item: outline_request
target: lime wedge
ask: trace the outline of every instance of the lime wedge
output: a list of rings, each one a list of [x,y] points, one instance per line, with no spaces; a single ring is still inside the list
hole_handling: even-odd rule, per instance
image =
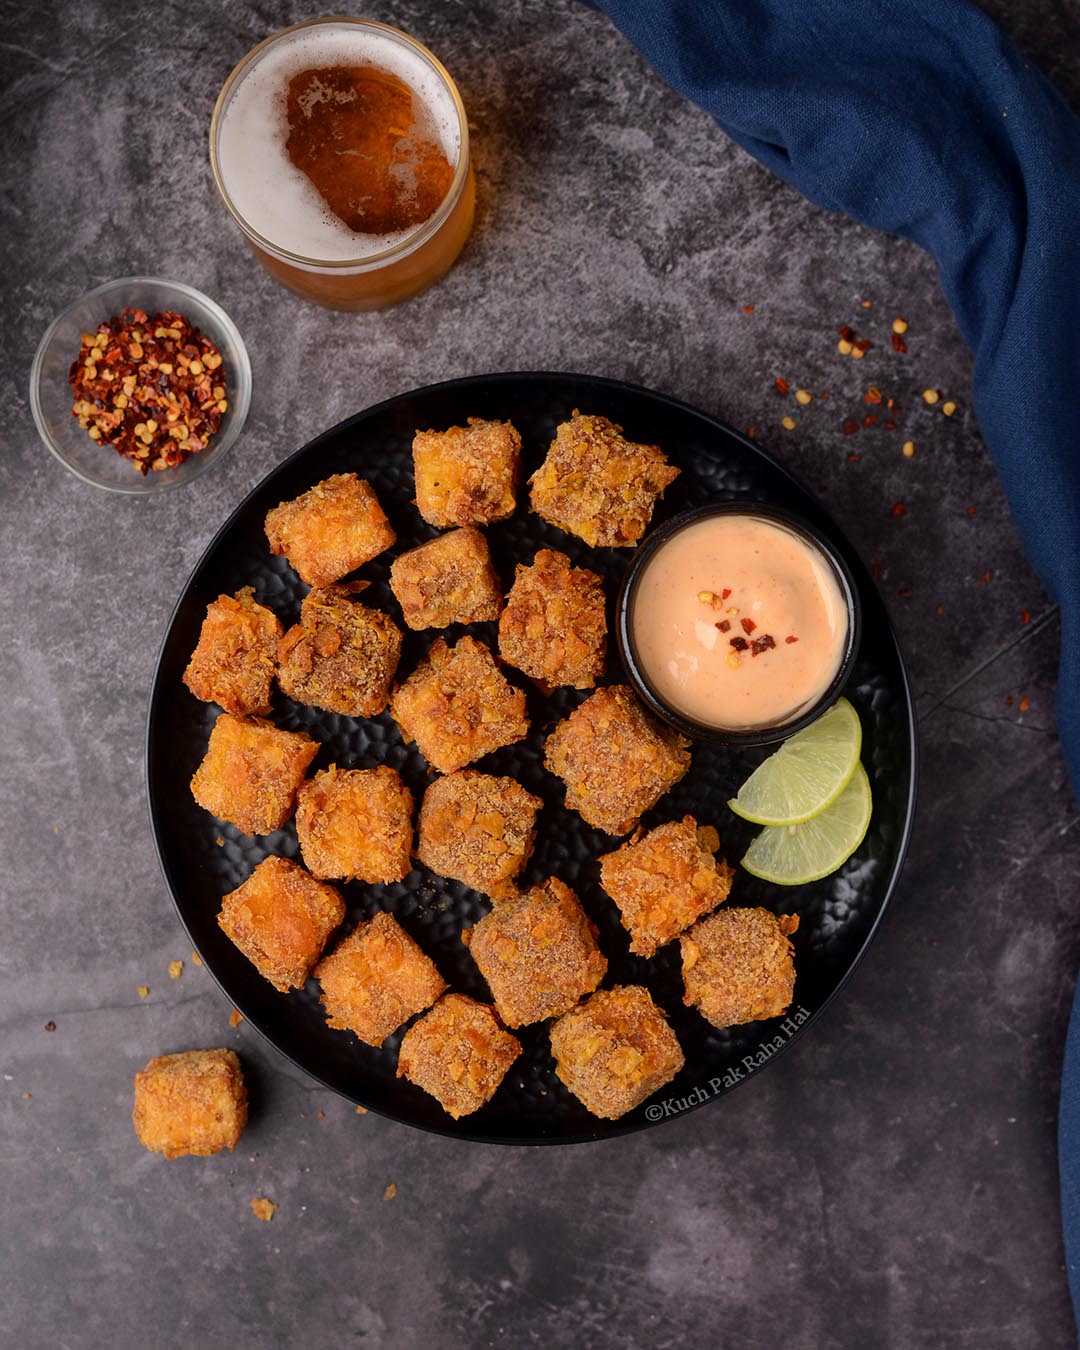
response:
[[[842,698],[808,727],[789,738],[751,774],[728,805],[738,815],[754,823],[771,826],[795,825],[810,820],[838,799],[853,776],[861,752],[862,732],[858,715],[846,699]]]
[[[837,800],[809,821],[797,825],[767,827],[754,839],[742,860],[743,868],[756,877],[782,885],[798,885],[817,880],[835,871],[853,854],[863,840],[871,818],[872,800],[869,781],[861,763],[857,763],[855,772]]]

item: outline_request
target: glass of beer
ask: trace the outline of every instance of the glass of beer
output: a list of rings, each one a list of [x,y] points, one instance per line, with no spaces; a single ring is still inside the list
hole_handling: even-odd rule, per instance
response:
[[[338,17],[303,22],[270,36],[248,53],[232,72],[217,99],[210,130],[211,163],[216,187],[256,256],[277,280],[303,297],[332,308],[354,310],[383,308],[407,299],[441,278],[463,249],[473,221],[475,193],[465,110],[453,80],[431,51],[401,31],[375,21]]]

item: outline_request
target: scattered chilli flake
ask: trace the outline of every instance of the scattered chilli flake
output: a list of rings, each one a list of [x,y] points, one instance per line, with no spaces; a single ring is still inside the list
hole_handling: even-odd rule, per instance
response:
[[[798,642],[798,637],[794,635],[788,635],[785,639],[785,643],[790,645]]]
[[[1026,712],[1030,710],[1031,706],[1031,700],[1026,695],[1020,699],[1018,706],[1020,712]]]
[[[893,332],[890,338],[890,344],[893,350],[901,354],[907,353],[908,349],[907,343],[900,334]]]
[[[44,1030],[49,1033],[56,1031],[56,1022],[51,1019],[44,1024]]]
[[[1031,616],[1029,611],[1025,610],[1021,612],[1020,621],[1022,625],[1027,625],[1030,621]]]
[[[725,633],[729,631],[731,627],[731,624],[729,620],[725,619],[716,623],[715,626],[719,631]]]
[[[873,414],[869,414],[863,417],[862,424],[865,429],[876,425],[879,421],[879,417]]]
[[[746,651],[749,645],[746,639],[739,634],[729,639],[730,646],[737,652]]]
[[[396,1197],[398,1189],[396,1183],[391,1182],[385,1188],[383,1196],[384,1200],[388,1201],[392,1200]]]
[[[230,1027],[234,1029],[244,1020],[242,1014],[235,1008],[233,1008],[230,1015],[229,1020]]]
[[[993,575],[991,570],[987,569],[980,578],[980,585],[984,586],[990,583]]]
[[[724,587],[721,591],[721,600],[726,600],[731,594],[731,588]]]
[[[887,420],[884,424],[885,429],[892,431],[896,430],[897,426],[896,422],[892,420]]]
[[[864,394],[864,402],[873,405],[877,405],[882,403],[884,397],[881,390],[875,386],[870,386]]]
[[[358,1104],[355,1108],[355,1114],[362,1116],[368,1114],[368,1109]]]
[[[1007,707],[1011,707],[1014,703],[1014,699],[1012,695],[1007,695],[1005,699],[1005,703]]]
[[[753,640],[750,646],[752,658],[770,649],[775,648],[776,644],[774,638],[769,634],[765,634]]]
[[[912,587],[905,585],[898,588],[897,593],[898,597],[905,599],[910,598],[912,594]]]
[[[756,436],[756,426],[752,424],[747,427],[746,432],[747,436],[752,439]]]
[[[856,433],[859,429],[859,424],[851,419],[846,419],[842,426],[843,435],[851,435]]]
[[[753,304],[747,304],[742,306],[744,314],[749,315],[754,315],[756,308]]]
[[[859,463],[861,460],[861,455],[856,452],[851,452],[846,456],[849,463]]]
[[[788,381],[782,377],[777,376],[774,380],[774,387],[779,394],[785,395],[789,392],[790,386]]]
[[[746,634],[749,635],[755,631],[757,624],[751,619],[747,617],[743,617],[740,621],[741,626]]]
[[[977,513],[977,509],[975,505],[969,505],[966,509],[967,515],[970,517],[974,517]]]
[[[891,508],[890,514],[894,518],[898,518],[906,515],[906,507],[904,503],[898,500]]]

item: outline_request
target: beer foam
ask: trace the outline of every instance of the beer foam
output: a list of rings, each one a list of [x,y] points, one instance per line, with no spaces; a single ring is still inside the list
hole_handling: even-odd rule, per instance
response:
[[[383,235],[364,234],[353,231],[332,212],[305,174],[293,165],[286,150],[288,131],[286,96],[289,81],[302,70],[336,66],[376,66],[398,77],[429,110],[447,160],[456,166],[460,152],[460,135],[455,102],[437,71],[414,49],[385,32],[347,23],[325,23],[300,29],[270,44],[239,77],[219,120],[216,155],[223,184],[239,215],[254,231],[278,247],[307,258],[328,261],[360,260],[408,237],[412,230]]]

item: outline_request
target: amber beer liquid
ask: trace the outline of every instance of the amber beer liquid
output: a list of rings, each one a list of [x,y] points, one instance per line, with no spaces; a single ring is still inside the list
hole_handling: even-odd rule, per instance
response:
[[[254,48],[233,71],[219,95],[211,126],[211,162],[217,188],[256,256],[279,281],[305,298],[335,309],[380,309],[408,298],[443,277],[464,246],[474,218],[474,189],[465,112],[450,74],[426,48],[400,31],[373,21],[338,18],[314,20],[281,31]]]

